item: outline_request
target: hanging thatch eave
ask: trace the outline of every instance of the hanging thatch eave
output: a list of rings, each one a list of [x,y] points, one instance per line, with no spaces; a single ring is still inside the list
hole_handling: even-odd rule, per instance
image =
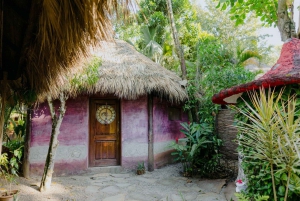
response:
[[[110,14],[121,4],[122,9],[126,10],[134,0],[123,0],[119,1],[115,0],[78,0],[74,1],[66,0],[42,0],[38,1],[28,0],[8,0],[10,1],[0,0],[3,4],[0,8],[3,13],[3,18],[0,19],[3,36],[1,40],[1,53],[0,77],[1,81],[5,77],[11,82],[10,86],[14,91],[19,90],[20,87],[34,90],[39,94],[45,92],[54,96],[60,91],[60,87],[66,80],[66,75],[77,69],[78,59],[88,55],[88,48],[100,40],[112,40],[113,36],[112,28],[109,19]]]
[[[102,42],[101,47],[94,54],[102,59],[102,64],[99,68],[99,79],[96,85],[87,86],[87,93],[113,94],[120,98],[131,99],[135,99],[143,95],[154,93],[167,99],[172,102],[181,102],[187,99],[187,93],[183,86],[180,85],[181,78],[174,73],[161,66],[142,54],[136,51],[134,47],[124,41],[117,40],[115,43],[111,42]]]

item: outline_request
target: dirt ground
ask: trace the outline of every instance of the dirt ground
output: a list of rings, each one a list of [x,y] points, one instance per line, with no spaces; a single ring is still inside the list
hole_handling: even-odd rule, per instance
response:
[[[225,201],[235,197],[233,195],[235,187],[232,183],[226,184],[225,179],[208,180],[196,178],[188,178],[180,176],[181,164],[173,164],[151,172],[147,172],[143,175],[137,175],[132,171],[125,171],[119,174],[101,173],[94,171],[89,171],[81,175],[62,177],[53,177],[51,189],[42,193],[38,191],[41,177],[34,177],[27,179],[21,177],[17,179],[17,184],[13,185],[12,189],[18,189],[19,191],[19,201],[41,201],[46,200],[57,201],[61,200],[68,201],[141,201],[174,201],[191,200],[212,201],[216,200],[221,201]]]

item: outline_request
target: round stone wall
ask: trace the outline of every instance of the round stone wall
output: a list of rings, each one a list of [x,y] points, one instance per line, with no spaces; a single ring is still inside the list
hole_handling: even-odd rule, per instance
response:
[[[238,132],[237,128],[233,126],[234,116],[235,112],[229,109],[220,109],[217,115],[216,124],[216,128],[219,138],[223,141],[223,145],[220,148],[220,152],[223,156],[224,158],[236,160],[238,159],[238,155],[237,150],[238,145],[236,141],[236,137]]]

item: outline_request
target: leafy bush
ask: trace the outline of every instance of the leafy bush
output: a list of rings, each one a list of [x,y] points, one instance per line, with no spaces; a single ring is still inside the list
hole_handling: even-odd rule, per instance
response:
[[[201,60],[204,72],[203,72],[198,80],[190,81],[187,89],[189,98],[184,107],[186,110],[191,111],[193,121],[198,123],[194,123],[185,126],[184,134],[189,138],[196,138],[195,131],[201,128],[195,128],[199,125],[204,125],[210,128],[210,132],[205,135],[208,141],[212,143],[204,143],[206,144],[199,149],[200,154],[189,154],[192,150],[192,146],[197,146],[198,142],[200,145],[202,141],[193,140],[189,139],[189,142],[194,142],[193,144],[189,144],[185,147],[181,145],[173,145],[177,152],[173,153],[178,156],[177,160],[183,162],[184,166],[184,169],[195,173],[196,169],[198,174],[205,176],[211,176],[209,174],[215,171],[219,164],[220,155],[218,153],[218,148],[220,145],[220,141],[213,132],[213,128],[215,123],[215,116],[220,106],[212,103],[211,99],[213,95],[223,89],[236,85],[245,83],[253,80],[256,74],[249,71],[240,66],[237,66],[230,62],[230,57],[223,52],[223,56],[217,58],[216,52],[219,53],[223,51],[223,47],[217,44],[211,43],[205,50],[202,48],[200,54],[205,57]],[[189,71],[191,77],[195,78],[195,72]],[[208,59],[204,59],[207,57],[211,57]]]
[[[7,153],[0,154],[0,177],[4,178],[9,185],[9,190],[11,193],[11,184],[15,181],[15,177],[18,176],[18,171],[17,171],[19,167],[17,161],[13,160],[16,158],[20,158],[19,157],[17,152],[14,153],[14,157],[9,160]]]
[[[11,173],[15,175],[22,170],[20,165],[21,163],[24,150],[24,138],[26,130],[26,125],[25,121],[21,120],[21,119],[16,122],[11,118],[9,120],[8,118],[9,125],[13,125],[11,129],[13,129],[14,135],[12,138],[13,139],[7,138],[7,141],[3,143],[3,153],[5,153],[11,166],[10,169],[9,167]]]
[[[237,197],[239,201],[248,201],[253,200],[252,198],[247,195],[243,193],[235,193],[236,198]],[[269,196],[264,196],[256,195],[254,198],[255,201],[267,201],[269,200]]]
[[[176,150],[171,154],[176,156],[175,161],[178,161],[182,163],[185,176],[190,176],[194,174],[198,174],[202,176],[209,176],[209,174],[215,171],[220,157],[218,153],[218,148],[221,144],[221,140],[216,137],[213,133],[213,129],[211,125],[204,123],[199,124],[197,123],[182,123],[183,128],[185,128],[180,131],[183,132],[187,139],[185,146],[174,142],[169,146]]]
[[[282,91],[274,91],[268,90],[268,93],[262,90],[258,93],[250,93],[250,103],[246,102],[246,107],[240,110],[241,114],[245,116],[244,120],[239,122],[239,129],[241,133],[239,137],[240,146],[240,150],[244,156],[242,165],[248,180],[248,193],[251,198],[257,195],[267,195],[273,200],[300,200],[300,160],[297,154],[297,150],[299,150],[300,120],[297,113],[297,101],[293,98],[289,98],[287,94],[292,90]]]

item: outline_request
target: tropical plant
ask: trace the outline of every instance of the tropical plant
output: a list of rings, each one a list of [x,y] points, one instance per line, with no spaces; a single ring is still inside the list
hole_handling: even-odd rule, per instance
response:
[[[235,195],[238,199],[240,201],[248,201],[253,200],[252,198],[247,195],[243,193],[235,193]],[[263,196],[258,195],[257,194],[254,198],[255,201],[267,201],[269,200],[269,196],[261,195]]]
[[[22,136],[21,138],[17,138],[9,141],[2,145],[8,149],[8,158],[12,166],[11,169],[11,171],[16,173],[21,171],[21,163],[23,155],[24,149],[24,139]]]
[[[211,125],[214,125],[214,121],[215,115],[220,107],[219,105],[213,104],[211,100],[212,96],[220,91],[220,90],[251,81],[255,78],[257,72],[255,73],[249,71],[240,66],[235,66],[232,64],[228,63],[224,66],[212,65],[208,66],[205,72],[201,76],[198,80],[192,81],[188,87],[188,91],[190,99],[186,103],[184,107],[187,108],[197,108],[196,111],[198,112],[199,122],[205,122]],[[196,96],[194,94],[200,91],[200,95]]]
[[[137,170],[145,170],[145,167],[144,162],[139,162],[137,166]]]
[[[300,118],[298,118],[296,107],[296,101],[293,97],[283,100],[284,91],[276,92],[273,89],[266,92],[262,88],[259,93],[254,92],[249,94],[250,102],[245,102],[246,107],[238,111],[247,118],[238,122],[238,127],[241,133],[239,137],[240,150],[244,156],[243,163],[243,168],[248,180],[248,192],[250,196],[261,195],[267,195],[274,198],[271,200],[292,200],[299,199],[300,193],[300,160],[297,154],[297,148],[299,149],[298,141],[300,133]]]
[[[300,160],[297,154],[297,145],[295,144],[298,140],[300,136],[300,129],[299,127],[300,123],[300,119],[296,112],[296,102],[292,97],[285,102],[281,103],[284,109],[281,107],[276,107],[276,112],[278,120],[279,125],[279,129],[277,130],[278,134],[278,140],[279,154],[278,158],[274,162],[277,167],[277,170],[275,175],[275,179],[278,178],[283,179],[280,184],[285,187],[285,195],[284,199],[287,200],[288,194],[289,189],[299,195],[300,195],[300,177],[299,179],[300,171]],[[281,186],[278,188],[282,188]]]
[[[145,55],[150,58],[157,63],[161,63],[162,62],[163,50],[162,46],[158,44],[155,40],[156,30],[155,28],[150,29],[148,26],[142,26],[141,29],[143,36],[142,38],[145,46],[143,50],[142,50],[144,54]]]
[[[14,166],[10,167],[12,172],[20,172],[21,170],[21,163],[23,155],[24,149],[24,139],[26,128],[26,123],[23,119],[24,115],[22,111],[21,110],[22,104],[16,104],[13,106],[8,106],[7,104],[7,107],[5,115],[5,129],[6,138],[2,145],[3,149],[3,153],[7,153],[8,161]],[[11,117],[11,115],[17,115],[19,117],[17,122],[16,119]],[[10,133],[9,135],[7,134]]]
[[[175,161],[181,162],[183,166],[183,171],[186,176],[189,176],[195,174],[199,174],[202,176],[209,176],[209,174],[215,171],[219,163],[218,163],[220,156],[218,153],[218,147],[221,146],[221,140],[216,137],[213,133],[212,126],[206,123],[200,123],[202,124],[194,123],[180,123],[184,128],[180,131],[186,136],[187,139],[185,144],[178,144],[175,142],[171,142],[170,147],[176,150],[171,154],[175,157]]]
[[[137,166],[136,171],[137,175],[141,175],[145,173],[145,169],[144,160],[143,162],[139,162]]]
[[[18,176],[18,162],[13,159],[13,158],[9,160],[7,153],[4,153],[0,155],[0,177],[4,178],[7,183],[8,183],[9,187],[9,192],[13,192],[11,190],[12,183],[16,181],[15,180],[16,176]],[[16,152],[17,153],[13,153],[16,158],[20,159],[18,153]]]

